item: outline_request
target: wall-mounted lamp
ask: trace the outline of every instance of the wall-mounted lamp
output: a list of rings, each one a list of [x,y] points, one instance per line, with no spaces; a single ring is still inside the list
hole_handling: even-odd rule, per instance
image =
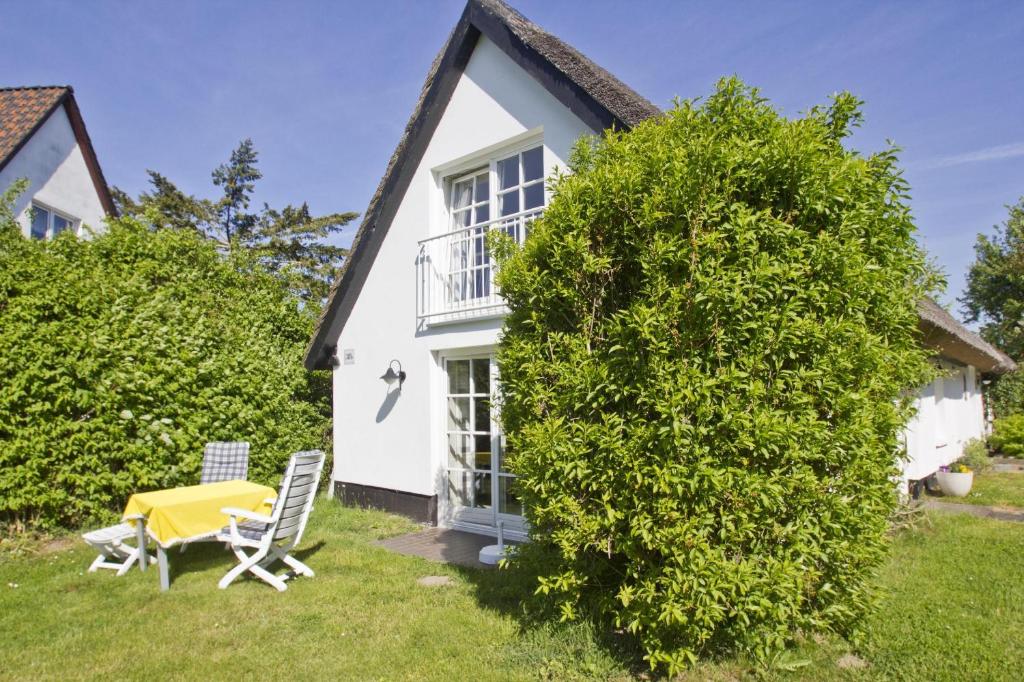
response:
[[[397,381],[399,390],[400,392],[403,382],[405,381],[407,374],[402,369],[401,363],[397,359],[393,359],[389,364],[389,366],[387,370],[380,378],[385,381],[388,386],[393,386]],[[397,372],[394,370],[397,364]]]

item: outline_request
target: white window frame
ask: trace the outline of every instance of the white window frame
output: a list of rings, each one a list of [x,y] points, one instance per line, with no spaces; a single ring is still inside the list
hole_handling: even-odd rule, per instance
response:
[[[65,231],[69,232],[77,236],[79,232],[79,228],[81,221],[73,216],[34,199],[30,204],[29,213],[29,234],[30,238],[34,238],[32,230],[36,211],[44,211],[47,215],[47,224],[46,231],[41,240],[49,240],[55,238],[54,229],[54,217],[58,216],[68,222],[70,226]]]
[[[546,186],[544,186],[544,199],[540,207],[536,207],[507,216],[498,216],[498,196],[506,194],[518,188],[520,194],[520,206],[522,206],[522,193],[525,188],[537,184],[543,185],[547,176],[549,154],[542,136],[538,135],[473,157],[451,168],[446,168],[441,176],[443,216],[443,234],[491,224],[503,220],[511,220],[523,214],[547,207],[550,198]],[[468,226],[453,228],[452,194],[455,183],[478,175],[486,168],[489,174],[489,219],[481,223],[471,222]],[[497,163],[514,155],[520,155],[520,184],[506,190],[499,190],[497,182]],[[542,173],[540,179],[523,182],[521,154],[539,146],[542,151]]]

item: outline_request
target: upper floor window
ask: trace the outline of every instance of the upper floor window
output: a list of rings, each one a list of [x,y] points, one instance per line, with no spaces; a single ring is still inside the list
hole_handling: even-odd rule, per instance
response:
[[[538,146],[506,158],[498,160],[496,164],[496,193],[498,201],[498,217],[506,217],[542,207],[544,203],[543,166],[543,148]]]
[[[462,170],[444,177],[443,183],[446,228],[439,234],[420,241],[417,261],[417,315],[421,320],[450,321],[501,313],[504,303],[494,283],[494,268],[488,248],[488,234],[498,229],[522,245],[533,221],[543,213],[546,200],[544,181],[545,165],[544,148],[535,137],[533,142],[484,157],[482,153],[474,163],[466,163]]]
[[[39,240],[55,237],[62,232],[67,231],[75,232],[78,220],[33,202],[32,207],[31,237]]]
[[[514,217],[543,208],[545,203],[543,147],[539,145],[513,154],[505,155],[494,160],[487,166],[455,177],[451,180],[448,205],[451,231],[484,224],[498,219]],[[496,211],[492,211],[492,197]]]

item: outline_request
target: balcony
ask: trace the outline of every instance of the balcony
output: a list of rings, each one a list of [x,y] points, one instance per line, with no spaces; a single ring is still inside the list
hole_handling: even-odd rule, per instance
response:
[[[449,323],[503,315],[508,310],[494,283],[495,266],[487,247],[487,235],[492,231],[499,230],[512,237],[521,245],[525,240],[530,224],[543,213],[543,208],[535,208],[498,219],[491,222],[474,225],[420,241],[417,261],[417,321],[422,325]]]

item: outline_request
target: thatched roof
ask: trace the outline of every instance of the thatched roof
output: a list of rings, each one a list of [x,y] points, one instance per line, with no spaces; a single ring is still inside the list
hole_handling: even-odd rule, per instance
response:
[[[959,322],[948,312],[928,297],[918,302],[919,327],[922,332],[925,346],[935,349],[939,355],[966,364],[974,365],[982,373],[1003,373],[1015,370],[1017,367],[1013,360]]]

